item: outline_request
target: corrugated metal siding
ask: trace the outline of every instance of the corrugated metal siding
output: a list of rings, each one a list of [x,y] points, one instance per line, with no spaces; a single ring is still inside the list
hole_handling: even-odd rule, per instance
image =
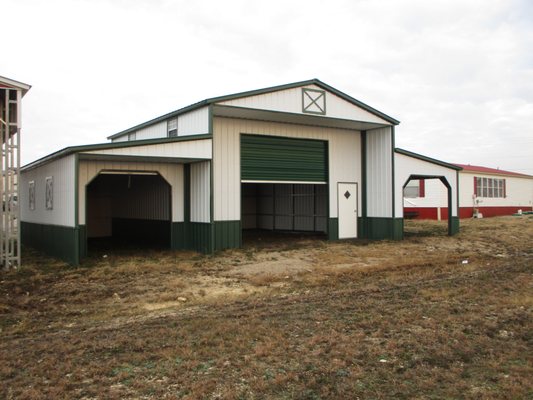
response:
[[[148,139],[163,138],[167,136],[167,123],[168,122],[164,121],[136,131],[135,140],[143,140]],[[126,136],[126,140],[128,136],[126,133],[125,138]]]
[[[91,182],[87,195],[88,208],[87,213],[87,227],[88,237],[103,237],[112,235],[112,218],[170,221],[170,186],[159,176],[133,175],[105,175],[99,176]]]
[[[138,176],[132,175],[129,180],[127,176],[121,176],[114,189],[120,190],[120,194],[113,200],[113,217],[138,219],[159,220],[170,220],[170,194],[169,187],[162,178],[151,176]]]
[[[367,131],[367,213],[368,217],[392,217],[392,142],[391,137],[392,133],[390,128],[382,128],[373,130]],[[399,201],[402,204],[401,195]]]
[[[257,204],[256,185],[242,185],[242,201],[241,205],[242,209],[242,229],[257,229],[257,217],[258,209]]]
[[[120,155],[133,156],[160,157],[185,158],[191,158],[210,159],[212,155],[212,143],[211,139],[205,139],[201,140],[196,140],[158,144],[115,148],[83,152],[87,154]]]
[[[128,136],[127,134],[119,137],[117,137],[112,139],[112,142],[127,142],[128,140]]]
[[[178,136],[192,135],[199,134],[204,134],[209,133],[209,108],[208,106],[183,114],[178,117]]]
[[[171,186],[172,214],[172,222],[180,222],[184,221],[184,203],[183,192],[184,184],[183,165],[179,164],[167,163],[125,162],[91,161],[80,160],[79,165],[79,224],[84,225],[86,222],[85,214],[86,210],[86,204],[85,200],[86,192],[86,185],[96,177],[102,170],[115,171],[149,171],[158,172]]]
[[[424,175],[445,176],[452,189],[452,216],[457,216],[457,191],[458,184],[455,170],[438,165],[401,154],[395,153],[395,187],[396,193],[395,200],[395,213],[397,218],[403,217],[403,186],[410,175]],[[447,188],[439,181],[430,180],[425,182],[439,182],[430,186],[426,186],[426,196],[431,196],[429,189],[435,186],[439,187],[444,195],[444,205],[447,206]]]
[[[75,156],[71,155],[43,165],[37,168],[27,171],[21,173],[19,195],[20,195],[19,204],[21,215],[21,220],[25,222],[73,227],[75,226]],[[45,181],[48,176],[53,176],[53,209],[47,211],[45,201]],[[35,209],[30,211],[29,204],[29,181],[35,181]]]
[[[197,222],[210,223],[210,161],[205,162],[200,162],[191,164],[191,214],[190,212],[191,222]]]
[[[238,99],[225,101],[217,104],[258,109],[302,114],[302,87],[289,89]],[[344,100],[332,93],[326,91],[326,112],[325,116],[329,117],[360,121],[390,124],[386,121]],[[315,85],[309,85],[303,87],[316,90],[323,90]]]
[[[214,170],[214,220],[240,220],[241,189],[240,168],[240,133],[281,136],[299,138],[324,140],[328,142],[329,177],[330,217],[337,217],[337,203],[336,182],[361,182],[361,150],[360,133],[356,131],[270,122],[243,120],[228,118],[214,118],[213,154]]]
[[[292,217],[290,214],[293,212],[292,207],[292,187],[289,185],[275,185],[274,204],[274,228],[280,230],[292,230]]]
[[[86,220],[87,218],[87,237],[108,237],[112,235],[112,199],[110,193],[103,192],[99,190],[89,190],[87,194],[87,202],[90,206],[87,207]]]
[[[327,232],[327,185],[299,184],[263,184],[249,183],[242,186],[243,194],[242,229],[251,229],[308,231]]]
[[[241,135],[241,179],[249,181],[286,181],[327,182],[327,142],[322,141],[275,137],[260,135]]]
[[[177,124],[178,136],[205,134],[209,133],[209,107],[208,106],[177,116]],[[168,120],[176,119],[176,116],[164,121],[156,123],[153,125],[140,129],[135,132],[135,140],[142,140],[149,139],[164,138],[168,136],[168,131],[167,126]],[[111,140],[114,142],[128,141],[128,133]]]

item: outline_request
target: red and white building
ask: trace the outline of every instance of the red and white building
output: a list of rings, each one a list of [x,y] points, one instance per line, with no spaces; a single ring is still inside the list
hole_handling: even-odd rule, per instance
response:
[[[462,169],[459,173],[459,218],[470,218],[479,213],[484,217],[489,217],[503,215],[511,215],[519,211],[533,211],[533,176],[486,167],[461,164],[454,164]],[[404,189],[404,214],[407,218],[432,219],[447,219],[447,191],[443,184],[437,180],[412,180]]]

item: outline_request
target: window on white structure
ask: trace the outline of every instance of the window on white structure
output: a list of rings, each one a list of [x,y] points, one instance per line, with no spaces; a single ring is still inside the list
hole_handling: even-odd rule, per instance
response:
[[[412,198],[425,197],[425,182],[424,178],[419,180],[411,180],[404,189],[404,197],[407,198]]]
[[[131,141],[136,140],[136,132],[131,132],[133,133],[129,133],[128,136],[128,141]]]
[[[505,179],[493,178],[488,178],[474,177],[474,193],[477,197],[492,198],[502,198],[506,197],[506,190]]]
[[[176,137],[178,136],[177,125],[177,119],[167,120],[167,136],[170,137]]]

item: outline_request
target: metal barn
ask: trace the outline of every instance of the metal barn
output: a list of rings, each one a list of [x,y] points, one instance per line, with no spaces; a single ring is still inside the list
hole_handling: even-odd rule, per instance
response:
[[[274,232],[314,232],[331,240],[360,238],[379,239],[401,239],[403,234],[402,184],[395,177],[395,127],[398,121],[316,79],[307,81],[208,99],[110,136],[111,143],[67,148],[23,167],[21,182],[22,241],[75,264],[87,254],[87,239],[116,236],[126,241],[142,238],[142,232],[158,234],[171,249],[191,249],[207,253],[242,246],[243,230],[263,230]],[[457,196],[457,181],[450,182],[452,197]]]

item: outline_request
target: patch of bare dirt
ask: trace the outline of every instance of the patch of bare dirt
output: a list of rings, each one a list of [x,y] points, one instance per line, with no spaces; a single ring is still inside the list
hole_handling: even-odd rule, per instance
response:
[[[192,252],[152,252],[116,254],[86,260],[82,267],[74,268],[25,249],[22,269],[0,275],[0,380],[0,398],[208,399],[263,398],[529,398],[533,392],[532,376],[533,288],[533,218],[526,216],[463,221],[460,235],[445,237],[445,224],[429,221],[406,221],[405,241],[345,241],[337,242],[311,241],[306,238],[280,243],[263,243],[206,257]]]

